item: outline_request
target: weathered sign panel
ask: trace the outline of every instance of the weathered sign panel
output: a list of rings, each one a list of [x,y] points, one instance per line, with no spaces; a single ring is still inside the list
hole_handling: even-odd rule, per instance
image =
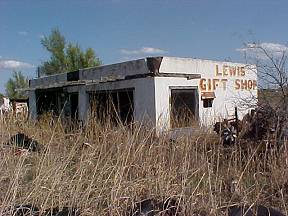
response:
[[[233,85],[234,90],[256,90],[257,88],[257,80],[255,79],[251,79],[247,78],[246,73],[246,68],[243,66],[235,66],[223,65],[222,67],[217,64],[215,66],[214,78],[201,78],[199,83],[199,87],[202,93],[203,92],[209,91],[207,92],[215,91],[220,86],[223,90],[227,90],[227,82],[233,82],[232,87]]]

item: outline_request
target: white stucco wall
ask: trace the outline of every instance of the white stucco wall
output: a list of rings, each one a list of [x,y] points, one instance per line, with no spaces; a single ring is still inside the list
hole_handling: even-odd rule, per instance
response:
[[[257,103],[257,87],[255,84],[257,80],[256,67],[242,64],[226,62],[220,62],[187,58],[180,58],[164,57],[160,67],[159,73],[173,73],[196,74],[201,74],[201,79],[189,80],[185,78],[163,77],[155,77],[155,84],[156,116],[158,128],[169,128],[170,124],[170,113],[169,103],[170,91],[169,87],[174,86],[186,86],[197,87],[199,92],[199,118],[202,125],[208,126],[224,118],[228,118],[234,115],[235,106],[237,106],[239,113],[239,117],[242,118],[245,113]],[[204,108],[201,98],[201,92],[214,92],[216,97],[211,108]],[[247,86],[249,81],[249,88],[244,88],[246,82]],[[236,74],[234,74],[234,69],[236,69]],[[208,85],[210,81],[212,85]]]
[[[198,88],[197,84],[197,80],[188,80],[185,78],[163,77],[156,77],[154,78],[155,86],[155,105],[156,115],[157,127],[160,131],[169,129],[170,125],[170,95],[171,91],[170,88],[173,87],[173,88],[178,86],[179,88],[182,87],[186,86],[187,87]]]
[[[84,86],[75,86],[67,87],[68,92],[79,92],[79,118],[85,121],[88,107],[88,92],[100,90],[113,90],[129,88],[134,88],[134,117],[135,121],[150,123],[155,126],[160,130],[170,129],[170,106],[169,102],[170,96],[170,87],[189,87],[198,89],[199,120],[202,125],[211,125],[216,121],[233,115],[235,105],[239,110],[240,119],[257,101],[257,80],[256,67],[254,66],[228,62],[221,62],[188,58],[163,57],[159,70],[160,76],[158,76],[158,71],[156,71],[155,77],[137,78],[103,83],[91,84]],[[102,80],[102,78],[113,76],[127,76],[145,74],[149,72],[146,59],[140,59],[123,63],[103,66],[79,71],[79,80]],[[64,81],[67,79],[67,74],[60,74],[60,75],[31,80],[30,87],[41,85],[46,85]],[[214,92],[216,97],[211,108],[204,108],[201,94],[205,92]],[[177,75],[184,74],[200,74],[202,79],[196,79],[188,80],[184,77],[175,77],[171,74],[171,77],[161,77],[161,72],[166,74],[172,73]],[[30,91],[29,100],[31,112],[31,117],[36,117],[36,106],[35,91]]]

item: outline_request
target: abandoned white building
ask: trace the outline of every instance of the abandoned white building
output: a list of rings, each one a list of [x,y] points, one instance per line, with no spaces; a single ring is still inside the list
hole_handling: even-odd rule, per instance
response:
[[[33,79],[29,83],[29,101],[30,117],[35,118],[45,112],[51,111],[69,118],[86,121],[93,112],[105,118],[115,111],[119,120],[126,123],[134,121],[150,124],[160,130],[181,127],[188,127],[195,123],[208,126],[220,119],[227,118],[234,114],[235,105],[239,108],[239,119],[251,107],[257,103],[257,73],[255,66],[228,62],[221,62],[188,58],[164,57],[149,57],[142,59],[90,68],[81,69],[77,71]],[[112,102],[113,106],[108,106],[108,101]]]

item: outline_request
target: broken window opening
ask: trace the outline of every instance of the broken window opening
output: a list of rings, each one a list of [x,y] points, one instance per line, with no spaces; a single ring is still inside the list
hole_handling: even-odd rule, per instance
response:
[[[57,90],[53,89],[55,90],[37,91],[36,90],[37,110],[37,115],[41,116],[42,115],[46,113],[49,113],[53,115],[51,116],[60,116],[60,115],[65,118],[69,118],[71,120],[77,120],[78,118],[78,93],[67,93],[62,91],[64,90],[58,89]]]
[[[59,101],[59,95],[62,94],[62,91],[58,90],[50,90],[44,91],[38,90],[40,91],[36,91],[36,95],[37,111],[37,115],[42,115],[46,113],[51,113],[51,114],[56,116],[60,114],[61,111]]]
[[[201,99],[203,102],[203,106],[204,108],[208,108],[213,106],[213,101],[215,97],[216,97],[214,92],[202,92],[201,95]]]
[[[92,114],[98,120],[102,123],[110,122],[117,126],[121,122],[124,126],[133,122],[134,104],[134,89],[119,89],[121,90],[98,91],[94,92],[90,94],[90,103]]]
[[[215,99],[203,99],[203,107],[206,108],[212,107],[213,103],[213,100]]]
[[[170,123],[172,128],[189,127],[191,127],[199,123],[197,122],[198,118],[198,93],[197,89],[193,88],[187,89],[189,88],[184,88],[182,89],[171,89],[171,96]]]

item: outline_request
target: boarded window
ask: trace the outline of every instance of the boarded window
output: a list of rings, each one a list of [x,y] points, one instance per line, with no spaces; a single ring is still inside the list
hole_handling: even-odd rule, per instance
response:
[[[171,89],[171,106],[170,115],[171,127],[173,128],[186,127],[190,127],[194,125],[197,121],[198,117],[198,96],[197,89]]]

